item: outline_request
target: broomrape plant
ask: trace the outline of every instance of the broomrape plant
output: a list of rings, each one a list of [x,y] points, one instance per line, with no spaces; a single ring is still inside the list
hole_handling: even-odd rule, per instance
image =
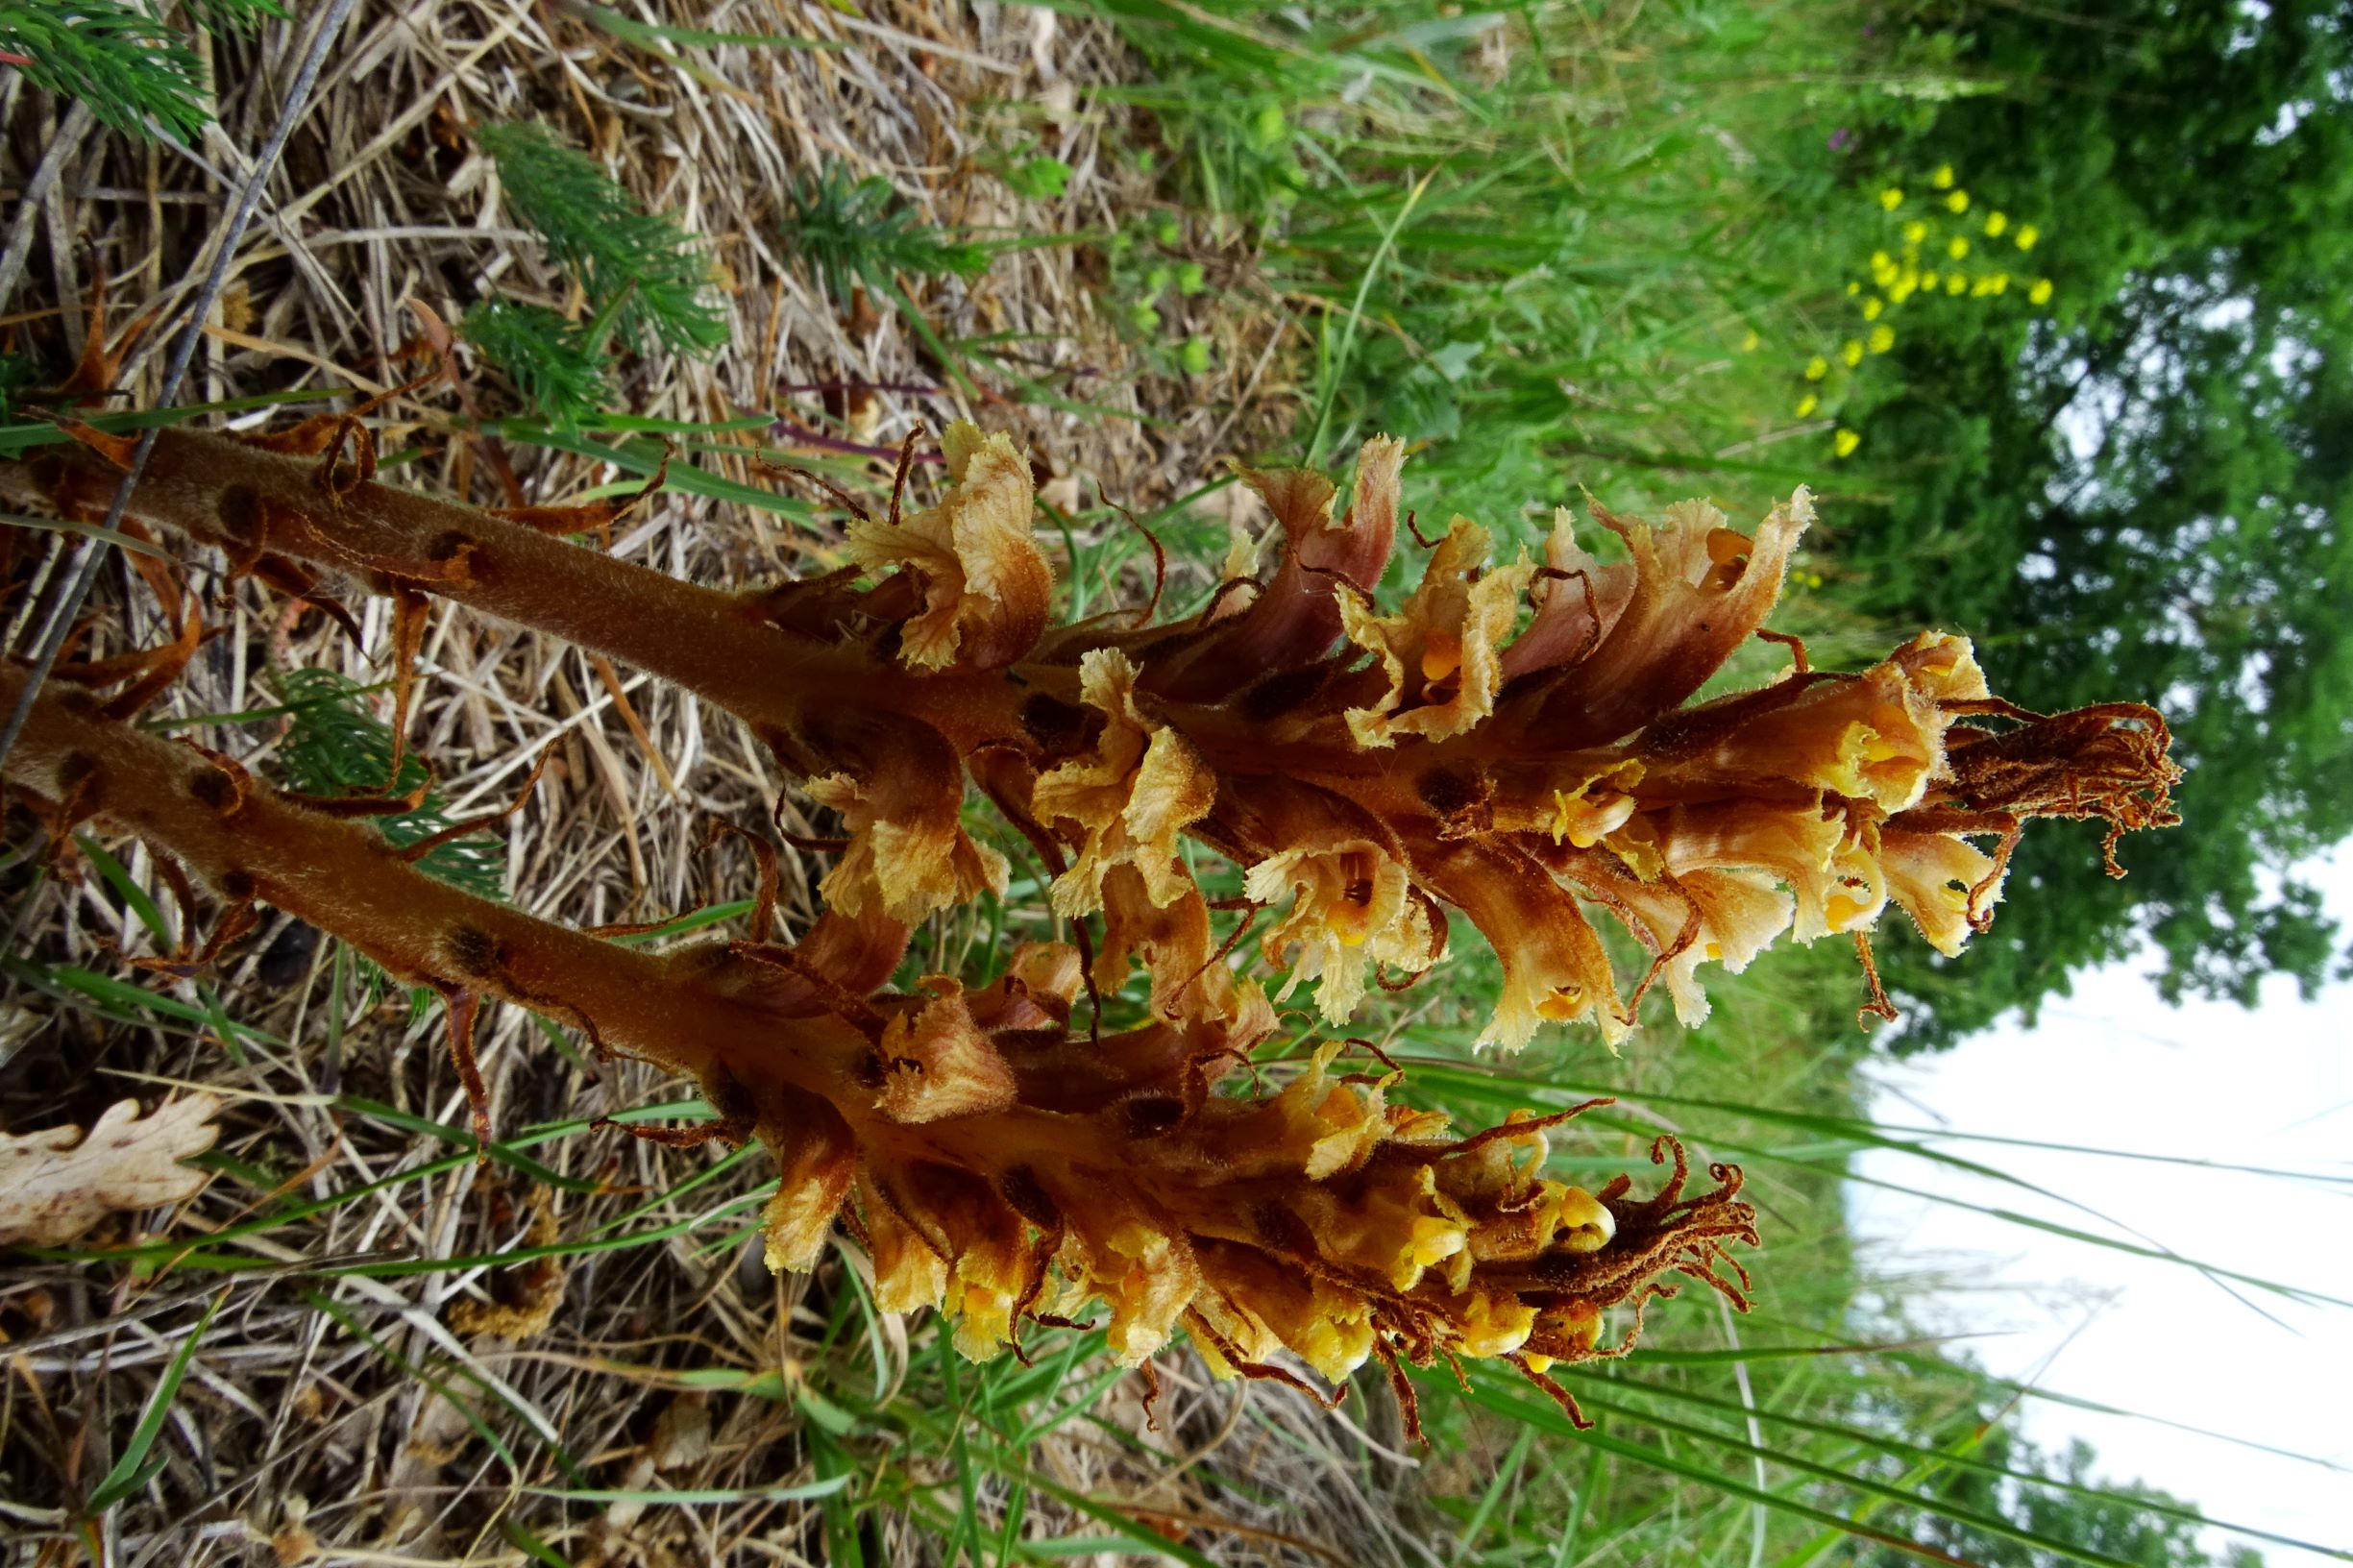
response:
[[[372,436],[355,415],[331,413],[261,438],[161,429],[128,515],[224,551],[233,570],[316,598],[334,576],[393,600],[395,778],[417,650],[433,600],[447,599],[646,669],[741,717],[844,827],[820,918],[797,943],[777,940],[770,850],[748,938],[645,951],[535,919],[422,874],[415,862],[475,821],[397,847],[357,819],[414,803],[286,795],[228,758],[131,727],[203,640],[197,597],[151,573],[177,635],[162,649],[79,668],[38,698],[7,776],[63,846],[75,822],[101,814],[146,840],[184,899],[202,882],[226,907],[209,942],[155,964],[178,972],[211,957],[268,902],[320,926],[447,1000],[451,1050],[489,1134],[472,1031],[481,999],[502,998],[580,1030],[595,1046],[699,1078],[720,1119],[660,1137],[764,1141],[782,1177],[764,1222],[774,1267],[812,1266],[840,1224],[870,1253],[882,1308],[938,1307],[973,1358],[1102,1304],[1113,1353],[1141,1365],[1183,1329],[1213,1369],[1304,1384],[1278,1352],[1334,1382],[1377,1358],[1412,1409],[1403,1363],[1500,1356],[1568,1404],[1547,1366],[1625,1353],[1647,1303],[1688,1275],[1743,1306],[1748,1278],[1727,1248],[1758,1239],[1733,1166],[1696,1181],[1673,1139],[1650,1151],[1668,1177],[1646,1196],[1623,1174],[1588,1192],[1542,1173],[1564,1112],[1456,1135],[1440,1115],[1390,1103],[1397,1070],[1344,1071],[1336,1038],[1278,1090],[1262,1090],[1249,1059],[1298,987],[1336,1030],[1358,1016],[1371,986],[1408,987],[1439,961],[1458,912],[1501,958],[1504,991],[1480,1042],[1517,1049],[1542,1026],[1581,1024],[1618,1041],[1655,985],[1686,1021],[1705,1016],[1704,966],[1739,970],[1779,936],[1851,935],[1870,975],[1868,931],[1893,902],[1948,954],[1990,919],[2012,846],[2031,817],[2098,818],[2120,833],[2170,821],[2165,723],[2137,704],[2039,716],[1993,698],[1964,638],[1925,632],[1859,674],[1812,670],[1800,644],[1762,629],[1813,509],[1802,489],[1748,534],[1695,501],[1652,523],[1592,508],[1629,558],[1603,565],[1561,515],[1542,560],[1491,561],[1486,533],[1461,519],[1429,547],[1418,588],[1388,609],[1371,594],[1398,542],[1401,445],[1367,442],[1348,506],[1312,472],[1250,475],[1274,516],[1266,561],[1239,543],[1205,606],[1171,620],[1148,604],[1057,625],[1024,453],[965,423],[944,434],[946,493],[920,510],[855,511],[841,571],[737,594],[675,580],[559,537],[597,529],[633,502],[481,511],[378,483]],[[1035,849],[1076,943],[1023,943],[983,988],[944,973],[888,992],[917,921],[1008,886],[1007,862],[965,829],[967,790],[982,794]],[[104,515],[128,442],[63,420],[77,441],[0,468],[0,495],[77,520]],[[1794,668],[1758,689],[1694,705],[1700,687],[1752,635],[1787,644]],[[1239,866],[1250,917],[1220,941],[1180,839]],[[1149,1019],[1116,1034],[1076,1004],[1143,970]],[[1257,957],[1287,977],[1270,999],[1239,946],[1262,912]],[[1641,959],[1621,970],[1594,917],[1621,926]]]

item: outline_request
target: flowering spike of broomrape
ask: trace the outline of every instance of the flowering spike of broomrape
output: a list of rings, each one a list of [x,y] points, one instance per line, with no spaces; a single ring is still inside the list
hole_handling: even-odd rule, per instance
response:
[[[1135,962],[1152,973],[1155,1009],[1206,1009],[1231,1023],[1254,1004],[1223,970],[1177,840],[1189,836],[1240,863],[1250,898],[1278,911],[1256,949],[1337,1025],[1373,991],[1430,970],[1458,910],[1502,958],[1506,986],[1481,1041],[1517,1047],[1549,1023],[1588,1023],[1614,1045],[1658,983],[1686,1021],[1705,1017],[1704,966],[1740,968],[1775,939],[1866,933],[1892,901],[1948,953],[1988,920],[2023,818],[2097,815],[2118,830],[2169,821],[2165,726],[2150,709],[2119,704],[2046,719],[1994,699],[1965,639],[1928,632],[1859,674],[1797,668],[1759,689],[1693,705],[1691,699],[1769,614],[1813,508],[1802,488],[1748,534],[1704,502],[1680,502],[1655,523],[1590,508],[1626,558],[1604,564],[1559,514],[1543,561],[1491,566],[1484,530],[1458,519],[1429,554],[1419,587],[1391,614],[1371,596],[1397,540],[1401,445],[1367,442],[1347,510],[1323,477],[1294,470],[1248,475],[1275,517],[1270,566],[1240,551],[1207,607],[1160,625],[1114,616],[1049,630],[1050,571],[1034,536],[1031,464],[1008,438],[958,423],[944,437],[948,489],[900,522],[858,517],[848,543],[870,586],[838,575],[740,600],[676,584],[483,512],[440,504],[229,438],[166,429],[132,505],[135,516],[251,554],[250,519],[269,516],[272,558],[349,574],[408,604],[436,594],[547,629],[679,680],[749,721],[851,839],[822,890],[837,910],[906,923],[1003,887],[1007,867],[961,821],[969,778],[1053,861],[1055,911],[1107,921],[1095,982],[1115,989]],[[87,514],[114,483],[97,453],[71,449],[0,471],[0,492]],[[1639,971],[1620,973],[1594,921],[1621,924],[1650,955]]]
[[[691,946],[666,954],[615,948],[423,877],[359,823],[273,794],[223,760],[174,748],[123,723],[101,700],[44,695],[8,777],[53,824],[104,814],[146,838],[231,902],[277,904],[468,1010],[489,996],[588,1029],[599,1043],[695,1074],[733,1137],[754,1132],[776,1153],[782,1186],[767,1213],[770,1257],[780,1268],[808,1266],[839,1218],[868,1248],[888,1310],[933,1306],[968,1355],[1018,1347],[1024,1323],[1066,1320],[1098,1301],[1121,1360],[1137,1362],[1185,1331],[1214,1368],[1296,1381],[1276,1357],[1336,1380],[1367,1361],[1502,1356],[1549,1388],[1551,1364],[1617,1353],[1605,1315],[1693,1276],[1741,1301],[1747,1279],[1724,1250],[1755,1237],[1728,1166],[1702,1188],[1663,1139],[1653,1158],[1672,1167],[1648,1197],[1627,1176],[1586,1191],[1542,1174],[1558,1116],[1521,1116],[1465,1138],[1392,1100],[1395,1073],[1345,1073],[1326,1043],[1277,1089],[1240,1091],[1233,1076],[1277,1026],[1252,955],[1343,1025],[1377,989],[1411,985],[1442,960],[1458,911],[1502,960],[1503,989],[1481,1043],[1522,1045],[1548,1024],[1589,1025],[1613,1046],[1662,987],[1676,1014],[1696,1022],[1707,1010],[1702,969],[1740,970],[1779,937],[1864,936],[1893,902],[1948,954],[1991,919],[2008,859],[2028,818],[2095,818],[2120,833],[2172,821],[2167,729],[2145,707],[2107,705],[2048,717],[1994,698],[1964,639],[1929,632],[1854,674],[1813,670],[1802,647],[1764,628],[1813,507],[1803,489],[1749,533],[1703,502],[1672,506],[1657,523],[1591,509],[1623,558],[1605,561],[1560,514],[1542,561],[1493,565],[1483,530],[1458,519],[1430,551],[1420,584],[1385,613],[1373,592],[1396,544],[1403,447],[1366,443],[1348,506],[1323,477],[1254,474],[1274,519],[1263,550],[1237,548],[1209,600],[1190,615],[1154,623],[1151,609],[1049,626],[1050,570],[1034,535],[1031,464],[1004,435],[953,426],[945,437],[948,487],[933,505],[848,531],[855,567],[740,597],[682,583],[549,536],[527,521],[438,502],[263,445],[166,428],[130,502],[131,517],[217,548],[309,593],[325,574],[410,604],[443,597],[637,664],[742,717],[818,803],[840,816],[846,845],[821,889],[830,908],[797,946],[768,940]],[[1066,919],[1101,920],[1090,969],[1082,950],[1025,943],[994,980],[930,975],[914,994],[880,990],[931,914],[1007,890],[1007,864],[965,816],[968,784],[994,806],[1042,860]],[[0,470],[0,497],[79,518],[101,516],[119,478],[102,453],[68,445]],[[1761,687],[1692,700],[1752,636],[1791,644],[1793,667]],[[1221,934],[1191,869],[1195,845],[1240,870],[1248,909]],[[1082,986],[1115,993],[1141,968],[1143,1020],[1113,1032],[1102,1005],[1083,1030],[1072,1015]],[[80,672],[91,686],[180,666],[149,658]],[[1627,969],[1601,925],[1621,926],[1643,955]]]

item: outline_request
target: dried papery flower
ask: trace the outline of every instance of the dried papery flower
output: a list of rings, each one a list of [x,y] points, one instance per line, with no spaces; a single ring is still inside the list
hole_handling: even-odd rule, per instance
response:
[[[1181,863],[1178,839],[1213,803],[1216,780],[1180,732],[1142,712],[1136,698],[1137,667],[1121,649],[1091,649],[1081,662],[1082,698],[1102,724],[1093,748],[1040,775],[1031,787],[1030,810],[1045,824],[1074,829],[1080,840],[1073,864],[1052,886],[1055,912],[1075,918],[1102,908],[1104,877],[1116,866],[1133,866],[1155,908],[1164,908],[1194,889]]]
[[[1338,601],[1348,641],[1375,656],[1385,688],[1372,703],[1346,711],[1351,734],[1362,747],[1385,747],[1409,735],[1440,741],[1470,730],[1490,714],[1502,682],[1501,650],[1513,630],[1533,568],[1526,562],[1484,571],[1489,547],[1484,529],[1458,518],[1432,552],[1421,584],[1395,616],[1376,615],[1368,599],[1344,594]]]
[[[943,445],[951,488],[938,505],[884,522],[861,516],[849,527],[851,558],[871,573],[902,568],[920,588],[921,607],[900,623],[899,656],[910,668],[926,671],[999,669],[1028,650],[1046,625],[1052,576],[1031,537],[1035,487],[1028,462],[1003,434],[984,435],[968,422],[950,426]]]

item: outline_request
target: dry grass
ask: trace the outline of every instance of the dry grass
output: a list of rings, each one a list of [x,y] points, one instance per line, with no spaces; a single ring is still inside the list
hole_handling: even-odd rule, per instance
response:
[[[124,979],[242,1027],[66,999],[15,979],[0,1020],[0,1124],[13,1131],[90,1119],[110,1101],[202,1084],[228,1097],[222,1179],[183,1212],[92,1237],[90,1253],[168,1233],[184,1250],[0,1263],[0,1533],[12,1561],[124,1563],[836,1560],[855,1542],[870,1560],[929,1561],[947,1550],[936,1521],[965,1518],[1030,1539],[1113,1531],[1028,1478],[1167,1530],[1216,1560],[1429,1561],[1399,1515],[1395,1435],[1172,1365],[1157,1432],[1126,1378],[1019,1445],[1015,1426],[1054,1407],[1051,1378],[1028,1407],[997,1410],[968,1367],[956,1405],[928,1322],[861,1326],[845,1251],[813,1277],[772,1278],[749,1233],[764,1163],[654,1146],[583,1122],[680,1096],[638,1066],[592,1067],[504,1009],[483,1035],[501,1133],[556,1124],[519,1157],[476,1168],[436,1019],[283,922],[268,924],[203,986],[134,974],[115,954],[156,945],[102,877],[42,880],[18,857],[8,871],[18,955]],[[975,282],[908,281],[933,330],[948,339],[1005,333],[1023,362],[972,361],[981,395],[825,394],[803,387],[943,386],[942,370],[893,314],[837,308],[777,235],[778,191],[829,158],[890,181],[936,221],[1014,235],[1100,233],[1151,198],[1107,158],[1088,89],[1128,66],[1107,31],[1042,11],[633,2],[641,21],[827,38],[842,46],[631,46],[559,4],[362,3],[235,262],[186,402],[282,391],[374,392],[399,380],[412,298],[451,320],[492,288],[573,309],[465,135],[471,122],[533,116],[594,150],[641,200],[709,238],[725,281],[732,342],[709,361],[631,360],[623,403],[638,414],[697,423],[775,408],[791,425],[882,448],[963,411],[1019,432],[1053,474],[1145,504],[1184,493],[1279,405],[1264,318],[1236,317],[1235,386],[1142,378],[1094,311],[1080,244],[1006,250]],[[558,644],[442,608],[429,638],[415,735],[456,816],[499,802],[551,741],[558,762],[508,838],[508,895],[536,912],[582,923],[651,919],[749,888],[737,851],[697,855],[706,820],[757,822],[779,781],[735,723]],[[11,75],[0,103],[0,180],[13,195],[54,152],[60,178],[4,234],[22,276],[1,306],[9,331],[70,358],[102,266],[117,314],[188,298],[229,191],[279,109],[300,31],[213,44],[221,123],[195,152],[135,146],[88,128]],[[380,682],[387,616],[365,606],[366,649],[247,583],[228,591],[196,561],[226,630],[168,701],[184,717],[271,706],[273,667],[324,666]],[[672,492],[612,544],[625,557],[701,581],[754,583],[827,560],[832,524]],[[386,410],[384,446],[416,448],[403,483],[494,502],[501,455],[535,501],[619,478],[609,464],[466,436],[447,389]],[[81,1514],[198,1318],[218,1303],[153,1450],[163,1468],[95,1524]],[[1075,170],[1063,199],[1024,204],[981,167],[993,135],[1017,122]],[[94,602],[98,653],[154,630],[153,602],[110,563]],[[874,1414],[821,1442],[799,1389],[862,1388]],[[192,730],[267,773],[282,720]],[[757,1495],[821,1476],[847,1474],[831,1540],[821,1507]],[[120,381],[133,406],[154,395],[162,341],[132,357]],[[819,865],[787,854],[787,902],[804,919]],[[999,396],[1017,376],[1105,413]],[[460,1262],[551,1241],[569,1251],[547,1262]],[[696,455],[717,476],[766,486],[743,456]],[[647,1496],[708,1490],[735,1500],[687,1506]],[[1104,1368],[1082,1361],[1061,1379],[1066,1398]],[[117,844],[135,878],[153,882],[142,850]],[[1382,1395],[1354,1415],[1394,1428]]]

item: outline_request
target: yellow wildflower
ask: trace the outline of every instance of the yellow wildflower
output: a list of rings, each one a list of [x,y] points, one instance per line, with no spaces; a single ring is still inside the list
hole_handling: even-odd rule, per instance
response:
[[[1903,239],[1908,244],[1917,246],[1924,242],[1928,233],[1928,226],[1926,221],[1916,219],[1906,223],[1901,232]]]
[[[1998,237],[2006,231],[2009,221],[2005,212],[1999,210],[1996,210],[1987,214],[1982,231],[1990,237]]]
[[[1924,291],[1933,292],[1939,287],[1942,281],[1942,275],[1935,271],[1927,271],[1919,278],[1919,287]]]
[[[2034,224],[2024,224],[2018,230],[2015,239],[2016,246],[2022,252],[2032,250],[2039,239],[2039,230]]]
[[[2048,303],[2053,293],[2053,284],[2049,279],[2037,279],[2028,291],[2028,298],[2031,304],[2039,306]]]
[[[1949,242],[1947,248],[1948,255],[1953,259],[1958,260],[1967,257],[1971,249],[1971,242],[1964,236],[1955,236]]]
[[[1955,184],[1955,172],[1949,162],[1940,166],[1933,175],[1931,183],[1937,189],[1949,189]]]
[[[1861,294],[1862,283],[1858,281],[1851,280],[1847,285],[1847,292],[1851,297]]]
[[[1840,353],[1845,363],[1851,367],[1858,365],[1865,352],[1863,343],[1858,339],[1849,339]]]
[[[1361,1003],[1369,978],[1384,964],[1415,974],[1434,961],[1426,908],[1410,894],[1409,870],[1381,845],[1360,838],[1282,849],[1252,867],[1244,882],[1247,895],[1264,905],[1292,895],[1292,910],[1262,938],[1262,952],[1269,964],[1292,969],[1278,1001],[1304,980],[1315,980],[1317,1007],[1328,1023],[1345,1022]]]
[[[1864,319],[1868,321],[1875,321],[1882,313],[1885,307],[1884,302],[1879,298],[1875,296],[1866,300],[1861,307]]]
[[[1817,395],[1809,391],[1801,398],[1794,410],[1795,416],[1800,419],[1808,418],[1819,409],[1820,401]]]
[[[1833,445],[1835,455],[1842,459],[1851,455],[1859,448],[1861,438],[1858,432],[1846,429],[1840,429],[1835,432]]]
[[[1958,296],[1964,293],[1970,284],[1967,275],[1955,272],[1947,279],[1946,287],[1949,295]]]
[[[1970,197],[1966,191],[1956,189],[1947,196],[1945,203],[1948,209],[1957,214],[1966,211],[1970,205]]]
[[[1885,250],[1875,250],[1870,258],[1869,265],[1875,277],[1881,273],[1892,269],[1895,264],[1893,259]]]
[[[1901,205],[1904,198],[1904,192],[1900,187],[1889,186],[1879,193],[1878,201],[1884,209],[1892,211]]]
[[[1872,354],[1885,354],[1891,350],[1895,341],[1895,334],[1891,326],[1883,323],[1874,328],[1869,338],[1869,349]]]
[[[1750,329],[1745,334],[1741,344],[1741,352],[1745,353],[1753,352],[1760,346],[1761,341],[1760,334],[1753,329]]]
[[[1829,368],[1827,359],[1818,355],[1809,359],[1804,371],[1805,380],[1819,382],[1826,376]]]

